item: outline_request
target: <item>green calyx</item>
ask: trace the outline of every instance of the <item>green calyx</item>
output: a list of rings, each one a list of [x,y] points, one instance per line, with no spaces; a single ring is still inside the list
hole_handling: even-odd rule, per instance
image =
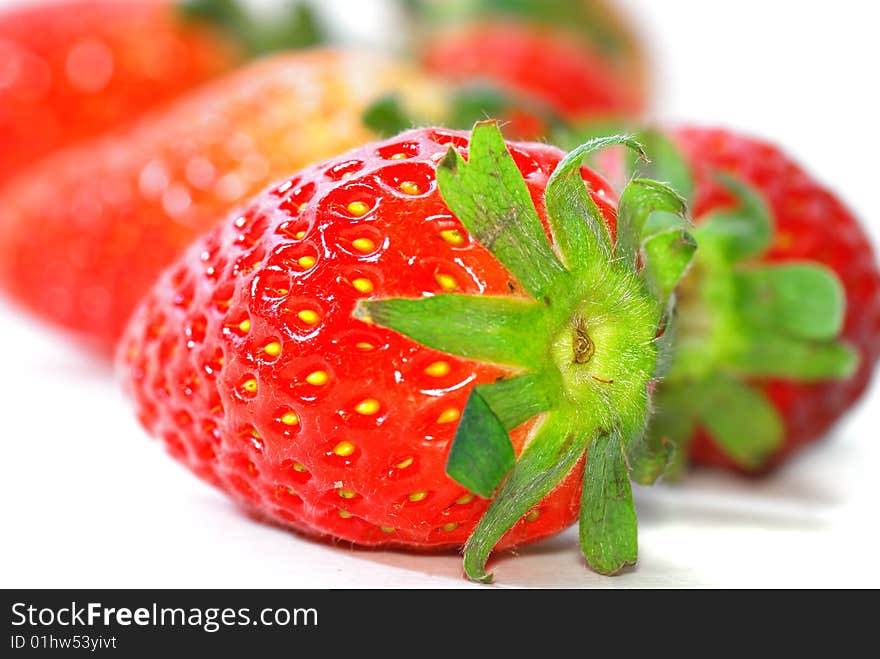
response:
[[[241,0],[182,0],[180,10],[185,20],[206,23],[218,29],[241,46],[249,56],[256,57],[272,52],[316,46],[326,42],[324,30],[310,6],[302,2],[290,2],[280,14],[268,19],[259,19],[241,5]]]
[[[597,148],[623,144],[640,152],[641,147],[626,136],[592,140],[567,155],[550,178],[544,196],[552,245],[496,122],[480,122],[473,131],[467,160],[452,147],[437,168],[440,194],[468,232],[503,264],[525,294],[501,297],[442,294],[424,298],[361,301],[354,315],[394,330],[428,347],[507,368],[511,377],[473,388],[448,456],[447,474],[477,495],[494,499],[465,546],[465,571],[472,580],[488,581],[484,566],[497,541],[568,475],[586,454],[581,524],[582,548],[589,564],[600,573],[613,574],[636,560],[636,518],[627,474],[647,472],[646,464],[665,460],[670,453],[654,451],[645,438],[651,391],[659,370],[658,357],[664,351],[659,333],[671,323],[672,273],[684,273],[696,247],[684,219],[684,201],[668,188],[647,180],[635,180],[621,198],[615,243],[580,174],[582,159]],[[508,432],[538,416],[517,459]],[[676,214],[677,220],[655,228],[649,218],[656,208]]]
[[[681,285],[674,351],[668,376],[658,392],[648,440],[654,445],[676,443],[683,457],[689,437],[697,427],[705,428],[725,453],[744,469],[761,469],[782,444],[785,432],[784,421],[757,384],[768,377],[808,383],[851,376],[857,365],[857,354],[839,340],[845,308],[845,291],[833,271],[815,262],[762,263],[760,259],[772,245],[773,229],[772,215],[759,192],[730,174],[718,173],[716,178],[736,202],[731,208],[717,211],[699,222],[693,233],[701,247],[691,270]],[[658,133],[649,133],[646,142],[661,146],[648,172],[664,180],[675,181],[676,188],[689,194],[693,188],[688,167],[672,144]],[[662,220],[662,213],[651,220]]]
[[[442,123],[447,128],[468,129],[476,123],[489,117],[508,117],[515,114],[524,114],[533,118],[545,133],[555,133],[564,129],[563,119],[542,103],[486,83],[474,83],[455,86],[449,91]],[[428,118],[420,116],[405,105],[398,94],[391,93],[378,98],[364,112],[361,118],[364,125],[381,137],[389,137],[416,126],[431,124]]]
[[[561,28],[582,36],[602,55],[614,59],[624,57],[632,46],[631,40],[611,13],[606,1],[597,0],[403,0],[403,4],[420,23],[430,26],[446,23],[468,23],[481,18],[510,18],[524,20],[531,24],[540,24]]]

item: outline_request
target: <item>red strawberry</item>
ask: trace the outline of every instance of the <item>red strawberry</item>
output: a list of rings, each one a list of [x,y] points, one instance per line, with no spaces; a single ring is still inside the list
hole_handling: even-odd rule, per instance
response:
[[[47,3],[15,7],[0,14],[0,183],[34,160],[64,146],[101,133],[161,105],[239,63],[257,43],[247,43],[245,31],[251,27],[241,15],[237,29],[232,29],[231,13],[235,5],[225,0],[172,1],[168,0],[57,0]],[[198,17],[195,6],[188,16],[186,4],[198,5]]]
[[[376,137],[361,124],[361,112],[381,95],[394,90],[429,105],[440,96],[429,81],[408,67],[370,56],[322,50],[262,60],[216,82],[145,118],[130,129],[73,147],[40,162],[0,189],[0,283],[14,299],[43,318],[73,330],[109,354],[130,313],[161,270],[197,236],[244,199],[292,171]]]
[[[863,393],[880,354],[880,272],[868,238],[851,212],[835,197],[775,146],[719,129],[685,128],[671,132],[665,145],[652,151],[656,156],[654,174],[671,181],[691,198],[699,250],[692,272],[685,281],[680,308],[678,350],[672,370],[659,395],[653,433],[686,442],[694,462],[755,471],[777,465],[807,443],[823,436]]]
[[[627,24],[605,0],[571,0],[500,2],[486,0],[464,3],[445,3],[420,0],[414,13],[425,23],[418,38],[419,56],[429,71],[460,83],[469,81],[491,83],[525,97],[539,100],[568,120],[640,113],[647,102],[643,57],[638,41]]]
[[[622,137],[593,142],[566,157],[552,146],[522,143],[506,145],[494,123],[483,123],[469,135],[437,129],[413,130],[309,168],[261,195],[199,241],[164,276],[137,311],[121,344],[120,365],[144,426],[193,471],[270,520],[310,533],[368,545],[393,545],[419,549],[465,547],[466,569],[471,578],[486,579],[482,566],[493,547],[509,547],[556,533],[581,514],[582,546],[592,566],[608,574],[635,560],[635,517],[627,474],[654,459],[641,441],[655,372],[666,298],[694,251],[680,223],[644,240],[645,268],[637,270],[642,220],[655,207],[680,211],[679,198],[658,184],[639,180],[626,190],[617,216],[615,248],[615,199],[603,179],[579,165],[586,152]]]

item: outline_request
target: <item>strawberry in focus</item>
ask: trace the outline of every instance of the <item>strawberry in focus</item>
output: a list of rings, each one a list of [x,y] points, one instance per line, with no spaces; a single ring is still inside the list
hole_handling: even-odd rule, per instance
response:
[[[636,559],[635,516],[628,475],[657,460],[642,441],[672,289],[694,252],[681,218],[649,236],[641,228],[654,208],[682,212],[681,199],[659,184],[639,179],[624,191],[620,206],[605,181],[580,163],[587,153],[606,144],[630,143],[624,138],[597,140],[567,155],[543,144],[505,143],[494,122],[483,122],[469,134],[438,129],[413,130],[309,168],[265,192],[194,244],[163,276],[135,314],[120,345],[119,366],[144,426],[181,462],[254,512],[300,531],[371,546],[390,545],[424,550],[465,547],[465,571],[472,579],[487,580],[484,565],[493,548],[511,547],[556,533],[580,517],[582,547],[591,567],[612,574]]]
[[[60,148],[103,133],[140,116],[241,63],[257,47],[256,36],[241,34],[252,25],[230,0],[204,0],[180,2],[165,0],[55,0],[46,3],[9,8],[0,13],[0,184],[33,161]],[[289,31],[287,45],[300,45],[311,41]]]
[[[130,128],[63,150],[26,170],[0,189],[0,284],[15,301],[42,318],[69,329],[103,353],[110,353],[129,315],[164,266],[171,262],[193,239],[246,198],[290,172],[374,138],[374,133],[362,124],[361,113],[379,96],[394,91],[429,108],[440,104],[441,91],[413,69],[367,54],[321,50],[264,59],[222,78],[144,118]]]
[[[864,393],[880,354],[880,271],[868,237],[849,209],[777,147],[757,139],[719,129],[689,127],[645,137],[655,160],[647,171],[666,181],[690,199],[700,249],[693,268],[681,286],[676,354],[668,378],[658,393],[652,431],[655,444],[666,438],[677,441],[694,462],[752,472],[778,465],[804,445],[827,434],[831,427]]]
[[[616,9],[604,0],[516,0],[476,0],[460,3],[450,3],[419,0],[412,3],[411,14],[421,26],[416,39],[418,56],[428,71],[459,84],[471,82],[497,86],[518,96],[538,101],[567,121],[636,115],[644,109],[647,97],[643,55],[638,40]],[[520,132],[541,135],[541,128],[533,126],[520,115],[512,118],[525,126]]]

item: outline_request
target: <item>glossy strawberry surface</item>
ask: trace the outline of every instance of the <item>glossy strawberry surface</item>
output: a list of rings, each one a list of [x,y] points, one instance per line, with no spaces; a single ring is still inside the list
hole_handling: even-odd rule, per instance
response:
[[[374,135],[361,122],[361,113],[374,100],[392,90],[431,106],[440,95],[430,82],[410,68],[363,53],[317,50],[308,53],[281,55],[249,65],[145,117],[129,129],[61,151],[22,173],[0,190],[0,284],[15,301],[39,317],[71,330],[106,354],[111,351],[134,305],[142,298],[163,266],[171,262],[192,240],[238,204],[272,182],[308,164],[369,141]]]
[[[195,243],[164,275],[137,311],[120,345],[120,370],[145,427],[181,462],[248,508],[273,521],[315,535],[328,536],[366,545],[401,545],[416,549],[461,547],[488,506],[445,475],[445,460],[461,413],[473,385],[510,375],[505,369],[434,351],[394,332],[351,317],[358,299],[421,296],[450,292],[502,296],[524,295],[505,268],[466,233],[439,195],[435,175],[437,164],[452,144],[466,154],[468,135],[437,129],[419,129],[381,143],[371,144],[307,169],[268,190]],[[510,546],[553,534],[576,520],[581,492],[580,466],[505,535],[499,546]],[[562,153],[551,146],[521,143],[508,145],[544,223],[543,190]],[[603,180],[585,168],[584,176],[609,223],[614,222],[614,195]],[[518,453],[533,425],[531,421],[511,433]]]
[[[774,229],[773,245],[762,260],[769,262],[811,261],[823,264],[835,272],[846,292],[846,312],[841,338],[859,352],[860,366],[853,378],[812,383],[797,382],[779,378],[756,380],[753,385],[763,390],[780,413],[785,423],[785,441],[771,462],[777,464],[807,442],[822,437],[864,392],[880,354],[880,282],[876,254],[858,220],[840,200],[778,148],[762,141],[718,129],[685,128],[674,132],[673,137],[691,167],[695,183],[693,214],[697,223],[715,210],[731,207],[732,199],[715,178],[717,171],[726,172],[752,185],[770,207]],[[733,463],[716,445],[705,431],[700,431],[692,445],[692,456],[695,462],[733,467]]]
[[[0,183],[38,158],[64,146],[94,136],[128,122],[232,67],[243,56],[232,40],[201,23],[186,21],[178,3],[162,0],[55,0],[44,3],[21,4],[0,12]]]

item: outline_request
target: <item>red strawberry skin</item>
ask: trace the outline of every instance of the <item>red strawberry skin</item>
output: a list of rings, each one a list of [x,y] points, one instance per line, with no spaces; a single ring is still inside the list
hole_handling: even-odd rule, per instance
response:
[[[0,183],[27,164],[66,145],[93,136],[131,120],[232,67],[242,56],[233,42],[204,25],[185,21],[179,4],[163,0],[56,0],[48,3],[32,4],[6,9],[0,16]]]
[[[469,237],[440,197],[435,178],[436,166],[451,144],[465,150],[468,134],[421,128],[365,147],[305,170],[264,193],[201,239],[164,275],[136,313],[120,345],[119,367],[145,428],[162,439],[172,455],[245,506],[275,522],[313,535],[333,537],[364,545],[396,545],[419,549],[460,548],[486,509],[489,501],[473,497],[445,474],[445,460],[461,412],[473,386],[508,374],[503,369],[433,351],[393,332],[351,317],[360,298],[417,297],[445,292],[492,295],[522,295],[504,267]],[[576,520],[581,492],[579,467],[505,536],[499,546],[511,546],[553,534]],[[520,143],[509,146],[546,227],[543,193],[548,178],[563,154],[551,146]],[[593,194],[610,224],[614,219],[614,193],[601,178],[584,169]],[[511,434],[519,453],[531,427],[531,421]]]
[[[803,445],[826,434],[834,423],[864,392],[880,353],[880,275],[874,250],[856,218],[837,198],[776,147],[758,140],[718,129],[687,127],[674,132],[672,137],[690,165],[696,184],[692,211],[696,222],[715,210],[730,207],[732,199],[715,179],[712,172],[726,172],[748,183],[761,193],[771,211],[775,229],[774,244],[763,260],[773,263],[808,260],[824,264],[836,273],[846,292],[847,304],[842,338],[859,352],[861,361],[857,373],[847,380],[806,383],[775,379],[754,382],[754,386],[761,388],[779,411],[786,425],[784,445],[767,466],[777,465]],[[697,463],[736,468],[731,459],[722,453],[705,431],[700,431],[691,446],[692,459]]]
[[[428,81],[410,68],[375,56],[324,49],[265,58],[211,82],[143,118],[131,127],[67,148],[40,161],[0,188],[0,285],[15,302],[41,318],[69,330],[99,352],[110,355],[129,315],[162,270],[200,234],[242,202],[290,172],[376,138],[361,122],[361,113],[374,99],[392,91],[421,98],[426,103],[440,95]]]

